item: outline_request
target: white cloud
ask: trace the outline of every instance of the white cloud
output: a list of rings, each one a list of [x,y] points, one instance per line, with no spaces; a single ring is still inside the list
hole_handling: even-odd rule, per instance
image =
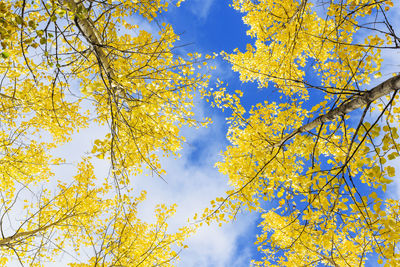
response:
[[[161,161],[168,174],[163,177],[166,182],[156,177],[141,176],[136,178],[134,187],[138,190],[147,190],[147,200],[139,206],[139,215],[142,219],[150,221],[152,220],[154,206],[159,203],[178,203],[177,214],[169,220],[169,225],[172,229],[184,226],[188,218],[193,218],[195,213],[201,214],[202,210],[209,206],[210,200],[223,195],[227,189],[227,177],[221,176],[213,166],[217,160],[219,153],[225,144],[225,134],[222,128],[223,121],[213,117],[215,123],[207,128],[197,129],[185,129],[184,134],[188,140],[181,152],[182,157],[176,160],[169,158]],[[246,266],[250,260],[247,254],[234,255],[239,243],[238,238],[252,227],[256,216],[238,216],[237,221],[219,227],[216,225],[204,226],[185,243],[190,247],[181,252],[178,265],[183,267],[206,266],[220,267],[227,266]],[[231,262],[247,262],[243,265],[232,265]]]
[[[195,213],[201,214],[202,210],[208,206],[211,200],[224,195],[227,188],[227,177],[222,176],[214,166],[215,162],[220,159],[219,153],[226,145],[224,126],[224,119],[217,117],[213,117],[214,123],[207,128],[194,129],[190,128],[183,129],[183,134],[188,140],[183,145],[180,158],[162,158],[161,163],[168,173],[163,177],[165,181],[156,177],[142,175],[131,178],[132,186],[138,195],[142,189],[147,191],[147,199],[139,205],[138,216],[145,221],[152,222],[154,218],[154,206],[162,203],[171,204],[175,203],[178,205],[176,215],[168,220],[168,225],[171,232],[187,224],[187,218],[193,218]],[[181,252],[178,266],[186,267],[203,266],[221,267],[228,266],[248,266],[250,259],[249,252],[236,254],[237,249],[240,242],[240,236],[253,229],[256,214],[250,216],[238,215],[237,221],[218,227],[217,225],[205,226],[185,242],[189,247]],[[94,125],[74,135],[71,142],[53,152],[59,156],[64,156],[72,164],[59,166],[54,169],[57,179],[68,179],[74,175],[76,164],[80,161],[80,157],[90,150],[95,139],[103,137],[108,130],[104,127],[99,127]],[[95,173],[99,178],[107,176],[109,167],[105,162],[95,161]],[[202,106],[202,100],[196,99],[197,104],[195,113],[202,117],[206,108]],[[61,262],[67,262],[72,259],[65,253]]]
[[[215,0],[191,0],[193,1],[188,1],[191,5],[191,10],[194,15],[201,19],[206,19],[210,11],[210,9],[214,1]]]
[[[251,226],[254,220],[254,216],[243,216],[243,213],[235,222],[224,225],[221,227],[215,226],[205,227],[199,230],[199,231],[196,235],[189,239],[189,249],[183,251],[180,256],[183,259],[178,263],[178,267],[193,267],[198,266],[223,267],[227,266],[234,267],[238,267],[249,266],[251,256],[248,248],[238,252],[238,245],[240,242],[240,236],[249,231],[249,226]]]

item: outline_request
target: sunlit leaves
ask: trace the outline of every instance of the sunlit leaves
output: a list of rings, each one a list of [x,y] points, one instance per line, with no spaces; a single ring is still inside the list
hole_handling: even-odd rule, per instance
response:
[[[228,137],[231,143],[224,153],[224,160],[216,164],[221,172],[229,176],[229,183],[233,187],[224,198],[212,204],[212,210],[205,210],[203,220],[219,220],[219,213],[236,214],[240,209],[255,210],[261,213],[261,230],[257,237],[258,250],[266,256],[254,264],[262,266],[317,266],[321,264],[333,266],[348,266],[363,265],[372,253],[378,254],[381,262],[395,265],[399,258],[397,229],[399,225],[398,214],[398,202],[387,197],[385,193],[396,174],[395,161],[398,156],[398,113],[396,87],[383,100],[366,102],[358,112],[343,111],[340,117],[319,117],[338,107],[370,89],[368,84],[382,76],[382,59],[380,55],[382,48],[399,48],[392,43],[398,37],[392,33],[390,21],[384,13],[394,4],[390,1],[377,2],[368,0],[319,2],[315,1],[259,1],[233,0],[233,7],[244,13],[243,22],[249,26],[248,35],[254,38],[254,42],[247,45],[244,51],[237,49],[231,54],[224,53],[226,59],[232,63],[233,70],[239,72],[241,81],[254,81],[267,90],[266,95],[278,93],[280,100],[275,103],[267,97],[247,110],[223,88],[214,93],[214,103],[221,108],[230,108],[232,115],[228,120],[229,124]],[[317,122],[312,129],[304,130],[303,126],[313,120]],[[386,25],[377,25],[377,17],[386,20]]]
[[[0,210],[2,218],[12,213],[19,214],[17,220],[2,224],[1,254],[32,266],[55,260],[57,256],[66,251],[79,261],[73,266],[113,265],[128,266],[173,265],[186,237],[194,231],[194,227],[179,228],[175,233],[169,233],[167,221],[175,212],[175,206],[160,205],[155,209],[155,222],[144,222],[137,216],[137,207],[145,198],[145,193],[134,192],[130,181],[135,174],[142,173],[146,168],[158,175],[164,174],[159,157],[178,153],[184,138],[179,132],[183,125],[200,127],[209,121],[195,118],[193,110],[193,100],[196,90],[207,87],[208,77],[194,71],[205,64],[204,58],[198,54],[188,57],[176,55],[174,45],[179,38],[169,24],[154,25],[155,32],[145,31],[133,17],[152,21],[173,2],[169,1],[62,1],[12,1],[0,2],[1,71],[0,116],[1,195]],[[54,150],[69,142],[75,133],[89,126],[107,130],[102,138],[84,141],[94,146],[86,155],[74,155],[74,164],[53,156]],[[66,164],[77,171],[73,177],[55,177],[53,168],[60,164]],[[99,161],[110,166],[110,174],[97,175],[93,163]],[[0,258],[1,263],[6,264],[8,258]]]

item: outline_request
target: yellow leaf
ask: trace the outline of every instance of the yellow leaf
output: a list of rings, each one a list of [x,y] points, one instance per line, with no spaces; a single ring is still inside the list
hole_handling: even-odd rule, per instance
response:
[[[387,166],[386,169],[387,173],[389,177],[394,177],[395,175],[395,168],[391,166]]]
[[[372,192],[369,196],[371,198],[376,199],[378,197],[376,192]]]

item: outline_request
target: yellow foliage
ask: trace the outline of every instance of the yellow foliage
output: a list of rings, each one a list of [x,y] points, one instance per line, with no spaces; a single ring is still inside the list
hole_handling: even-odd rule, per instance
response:
[[[261,212],[261,232],[257,236],[258,249],[264,258],[252,262],[258,266],[362,266],[371,253],[375,253],[389,265],[394,266],[399,263],[398,228],[399,204],[383,193],[392,181],[387,177],[395,177],[395,169],[388,160],[394,160],[398,155],[398,139],[399,111],[394,102],[399,82],[399,75],[387,81],[386,100],[378,103],[367,100],[357,107],[358,113],[349,107],[359,95],[367,95],[372,89],[367,84],[383,75],[381,52],[382,47],[398,48],[393,43],[389,19],[382,14],[394,4],[390,1],[352,0],[326,2],[295,0],[233,0],[233,7],[244,14],[243,21],[250,29],[246,32],[255,42],[247,45],[243,52],[236,48],[232,54],[223,53],[243,82],[257,82],[260,87],[268,88],[268,94],[280,95],[280,103],[264,99],[247,111],[240,103],[240,98],[234,99],[225,88],[217,88],[212,102],[220,108],[230,108],[233,114],[229,119],[228,139],[232,144],[225,149],[223,161],[217,163],[220,172],[229,176],[229,183],[233,188],[219,204],[212,206],[229,214],[235,214],[239,208]],[[387,26],[380,27],[375,24],[377,17],[387,20]],[[206,210],[203,217],[218,220],[212,210]],[[293,201],[284,201],[289,194]],[[335,110],[340,110],[339,114],[329,113]],[[375,109],[374,116],[367,117]]]
[[[135,197],[140,192],[133,192],[130,180],[134,174],[140,173],[146,168],[159,175],[164,174],[158,157],[177,153],[183,140],[179,129],[184,125],[199,127],[207,124],[210,120],[198,121],[193,117],[193,99],[196,89],[207,87],[208,79],[206,75],[194,75],[195,66],[204,64],[203,56],[197,54],[192,58],[184,58],[173,54],[174,42],[179,39],[170,25],[162,24],[156,37],[143,29],[130,18],[135,15],[150,21],[167,9],[171,1],[153,0],[117,1],[38,1],[7,0],[0,3],[0,71],[2,76],[0,97],[1,189],[1,217],[17,214],[17,220],[2,225],[0,266],[7,266],[9,258],[18,258],[22,265],[37,266],[55,260],[65,250],[80,261],[70,266],[116,265],[121,266],[170,266],[177,260],[185,239],[196,227],[185,227],[169,233],[167,221],[175,212],[175,206],[160,205],[155,209],[155,223],[143,222],[137,215],[137,206],[145,199],[145,194]],[[66,163],[64,159],[52,156],[55,149],[70,141],[73,134],[89,126],[109,128],[104,137],[94,141],[93,147],[77,165],[68,165],[77,172],[74,177],[55,177],[52,166]],[[110,177],[96,177],[93,165],[94,157],[110,163]]]

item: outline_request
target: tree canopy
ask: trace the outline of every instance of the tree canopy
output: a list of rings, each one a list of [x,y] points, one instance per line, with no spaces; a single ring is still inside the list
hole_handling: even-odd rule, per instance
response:
[[[204,61],[199,54],[183,57],[174,52],[174,42],[179,38],[168,24],[159,25],[159,33],[153,34],[140,28],[132,17],[136,16],[151,22],[172,3],[165,1],[26,1],[1,1],[0,29],[2,50],[1,71],[1,175],[0,244],[2,265],[7,265],[12,257],[29,266],[41,265],[56,259],[57,254],[68,252],[77,260],[70,266],[116,265],[120,266],[153,265],[170,265],[176,259],[185,239],[196,227],[184,226],[173,234],[167,231],[167,220],[174,212],[175,206],[168,207],[162,203],[156,208],[154,225],[140,220],[137,215],[137,207],[145,198],[145,193],[134,192],[129,179],[147,168],[157,175],[163,174],[158,157],[176,153],[184,139],[179,132],[181,125],[198,126],[208,123],[195,120],[192,111],[194,90],[208,84],[205,74],[193,74],[194,67]],[[92,148],[76,167],[76,175],[65,181],[54,176],[52,166],[65,163],[65,159],[53,157],[52,150],[70,141],[73,133],[93,125],[108,129],[103,138],[95,140]],[[93,158],[102,159],[110,163],[110,173],[104,177],[95,177]],[[6,217],[20,215],[14,220]]]
[[[243,82],[256,82],[266,95],[249,108],[242,103],[243,91],[225,86],[219,79],[214,89],[209,86],[210,75],[201,67],[214,57],[180,49],[176,44],[179,37],[170,24],[157,22],[158,17],[172,5],[179,6],[181,1],[146,0],[125,1],[25,0],[7,0],[0,3],[0,104],[0,135],[1,153],[0,178],[0,266],[18,262],[22,265],[44,266],[66,252],[71,258],[70,266],[171,266],[176,263],[188,237],[205,223],[223,223],[235,219],[238,212],[257,212],[260,221],[256,244],[261,255],[253,260],[254,266],[363,266],[369,259],[392,266],[400,265],[399,245],[400,233],[400,201],[385,192],[392,185],[400,152],[398,128],[400,116],[399,101],[400,78],[398,69],[387,69],[381,55],[383,50],[399,51],[400,39],[388,13],[393,6],[391,0],[300,0],[232,0],[232,7],[243,14],[243,21],[248,27],[247,33],[253,40],[244,51],[220,52]],[[154,212],[153,224],[141,219],[137,209],[146,197],[146,192],[137,192],[132,183],[136,176],[146,171],[163,179],[164,171],[159,158],[178,155],[185,138],[181,133],[182,127],[207,126],[209,119],[198,120],[194,115],[196,93],[210,100],[212,105],[229,111],[227,137],[230,143],[223,153],[223,159],[216,164],[220,173],[226,176],[231,189],[225,195],[213,200],[200,216],[174,231],[168,229],[168,219],[174,215],[176,206],[159,203]],[[54,151],[70,141],[76,133],[89,127],[97,127],[105,131],[104,137],[94,140],[91,149],[73,166],[76,175],[67,179],[56,177],[53,167],[68,163],[64,158],[55,156]],[[109,173],[99,177],[94,161],[100,161],[109,165]],[[138,21],[155,22],[159,32],[149,31]]]

